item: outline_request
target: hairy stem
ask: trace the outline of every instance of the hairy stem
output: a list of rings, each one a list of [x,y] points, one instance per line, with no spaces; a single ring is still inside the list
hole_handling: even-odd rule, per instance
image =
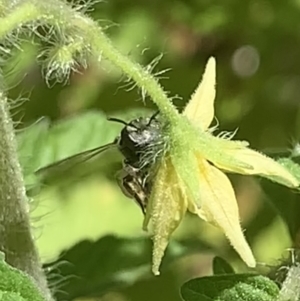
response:
[[[160,113],[167,119],[171,122],[176,122],[176,118],[178,117],[178,113],[163,89],[156,79],[152,75],[152,74],[145,69],[140,65],[130,60],[129,57],[122,55],[112,44],[105,34],[99,29],[95,32],[91,26],[85,29],[89,34],[89,39],[94,48],[94,52],[101,54],[112,62],[116,65],[129,77],[133,79],[135,83],[149,95],[154,103],[158,106]]]
[[[25,2],[25,3],[21,5],[10,14],[9,17],[5,18],[1,18],[0,35],[0,39],[2,39],[8,34],[15,29],[32,20],[38,18],[39,14],[39,12],[34,5],[34,4]]]
[[[289,269],[286,278],[282,284],[282,286],[280,292],[276,301],[285,301],[289,300],[294,301],[299,300],[300,294],[300,287],[299,283],[300,271],[300,266],[298,262],[295,262]]]
[[[7,35],[12,31],[25,24],[34,26],[34,24],[46,24],[59,30],[64,41],[68,46],[66,49],[72,52],[75,46],[77,53],[81,50],[88,49],[95,58],[100,62],[104,57],[117,66],[145,92],[158,107],[161,114],[170,122],[176,122],[178,117],[178,112],[154,76],[146,69],[137,63],[130,60],[127,56],[120,53],[114,46],[96,22],[61,1],[57,0],[39,1],[41,0],[23,0],[21,5],[12,10],[1,20],[0,39]],[[72,43],[77,43],[74,47],[70,47]],[[17,18],[18,22],[14,22]]]
[[[0,249],[5,255],[5,261],[12,266],[21,270],[31,277],[36,283],[39,289],[48,300],[52,300],[50,292],[47,286],[47,282],[41,266],[37,251],[32,236],[30,226],[28,210],[28,205],[23,178],[17,155],[17,150],[13,124],[9,114],[9,110],[7,100],[3,93],[0,91],[0,183]]]

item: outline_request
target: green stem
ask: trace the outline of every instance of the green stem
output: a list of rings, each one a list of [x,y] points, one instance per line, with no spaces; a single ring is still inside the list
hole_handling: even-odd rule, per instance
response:
[[[0,184],[0,249],[5,255],[6,262],[12,266],[21,270],[31,277],[36,283],[38,287],[48,301],[53,299],[47,286],[47,282],[41,266],[37,251],[32,237],[29,219],[28,201],[26,195],[24,183],[20,165],[18,161],[16,141],[14,131],[13,124],[9,114],[7,99],[1,91],[0,94]]]
[[[5,18],[1,18],[0,33],[0,40],[2,40],[9,34],[14,30],[24,24],[33,20],[37,20],[39,16],[39,11],[36,6],[32,3],[28,2],[29,3],[25,3],[19,6],[11,13],[6,17]]]
[[[94,47],[94,52],[105,57],[119,67],[129,77],[134,80],[139,87],[147,92],[151,99],[158,107],[161,114],[167,119],[171,122],[177,121],[176,120],[178,113],[176,109],[170,100],[167,96],[163,89],[156,79],[145,69],[140,65],[130,60],[129,57],[122,55],[112,44],[105,34],[101,30],[97,28],[97,33],[93,34],[92,30],[87,30],[90,34],[89,38],[91,43]]]

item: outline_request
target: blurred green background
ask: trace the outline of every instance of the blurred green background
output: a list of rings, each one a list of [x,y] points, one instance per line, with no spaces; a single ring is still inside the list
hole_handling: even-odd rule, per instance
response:
[[[101,68],[92,62],[86,70],[79,68],[79,72],[71,74],[69,81],[61,83],[50,81],[46,84],[36,58],[41,46],[37,39],[34,43],[24,41],[4,66],[5,76],[10,89],[9,96],[14,99],[12,112],[18,131],[20,157],[32,202],[32,218],[39,249],[45,264],[57,259],[56,263],[47,266],[50,281],[59,300],[145,301],[156,300],[179,300],[179,285],[193,277],[211,274],[211,259],[216,255],[222,256],[243,270],[240,260],[219,231],[192,216],[188,216],[175,234],[161,269],[161,276],[155,277],[150,273],[151,241],[141,228],[143,216],[135,203],[122,195],[114,180],[110,170],[81,166],[79,178],[74,171],[64,172],[59,181],[48,183],[36,188],[32,172],[38,168],[81,151],[112,141],[120,131],[120,125],[108,122],[106,116],[120,117],[129,120],[142,114],[151,114],[155,108],[148,98],[144,104],[138,91],[126,83],[119,71],[103,60]],[[154,66],[153,74],[165,70],[160,82],[175,98],[176,105],[181,110],[200,81],[207,58],[213,55],[217,61],[217,84],[216,113],[221,130],[237,131],[236,138],[249,141],[252,147],[259,150],[278,148],[289,149],[299,138],[300,55],[300,0],[211,1],[199,0],[177,1],[135,1],[109,0],[94,4],[87,13],[103,26],[116,47],[142,65]],[[247,239],[252,246],[258,261],[273,264],[291,243],[287,228],[269,204],[257,181],[253,177],[230,176],[234,184]]]

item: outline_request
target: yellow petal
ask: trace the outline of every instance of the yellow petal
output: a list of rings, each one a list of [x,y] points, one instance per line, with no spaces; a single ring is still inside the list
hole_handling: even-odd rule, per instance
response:
[[[254,257],[250,248],[244,237],[243,232],[240,225],[238,208],[233,188],[229,180],[224,173],[212,166],[206,161],[200,158],[198,159],[201,176],[200,186],[201,196],[203,200],[202,207],[199,211],[199,216],[205,220],[217,226],[222,230],[229,240],[233,247],[239,254],[245,263],[250,267],[254,267],[256,263]]]
[[[171,235],[178,226],[182,219],[187,209],[187,202],[184,196],[181,192],[181,189],[184,189],[183,182],[179,179],[171,162],[170,158],[166,158],[164,162],[162,162],[155,179],[152,190],[148,206],[147,207],[147,212],[144,223],[144,228],[146,228],[150,218],[151,219],[153,230],[153,249],[152,270],[155,275],[159,275],[159,270],[160,264]]]
[[[208,128],[214,116],[214,102],[216,93],[215,89],[216,79],[216,64],[215,60],[212,56],[208,62],[206,66],[204,74],[202,80],[199,85],[183,112],[183,113],[191,122],[205,130]]]
[[[223,146],[222,151],[228,155],[232,156],[233,160],[230,165],[225,163],[218,160],[213,161],[214,165],[224,170],[242,174],[251,175],[258,175],[263,176],[282,184],[293,188],[299,186],[299,181],[284,167],[280,164],[274,160],[258,152],[246,147],[241,146],[237,147],[235,141],[227,141]],[[235,160],[238,164],[236,166],[234,163]],[[243,168],[241,163],[245,163]]]

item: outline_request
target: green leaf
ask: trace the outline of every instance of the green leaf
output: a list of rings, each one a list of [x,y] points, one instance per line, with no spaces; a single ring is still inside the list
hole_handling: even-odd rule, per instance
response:
[[[292,239],[296,239],[297,235],[300,230],[300,221],[299,217],[300,209],[300,197],[299,192],[264,179],[261,179],[260,182],[263,189],[268,196],[268,200],[275,209],[281,216],[287,225]]]
[[[227,261],[220,257],[216,256],[213,260],[213,273],[216,275],[229,274],[233,274],[235,273],[233,268]]]
[[[300,232],[300,221],[298,217],[300,210],[300,198],[298,189],[293,189],[273,183],[267,180],[262,178],[260,181],[262,187],[268,197],[268,200],[275,209],[281,216],[287,225],[292,239],[296,240]],[[300,181],[300,164],[299,147],[297,143],[294,148],[290,150],[274,151],[267,154],[272,157],[288,170]],[[288,157],[281,157],[286,156]]]
[[[181,292],[182,298],[186,301],[259,301],[274,301],[279,292],[277,285],[274,282],[267,278],[259,275],[245,274],[236,274],[234,275],[224,275],[205,277],[194,279],[187,282],[181,287]]]
[[[100,112],[92,111],[73,117],[64,119],[52,125],[47,132],[45,140],[40,143],[42,148],[41,154],[37,159],[34,152],[30,152],[31,158],[35,162],[35,167],[40,168],[52,163],[84,151],[90,149],[112,142],[118,134],[121,126],[108,121],[106,115]]]
[[[10,301],[42,301],[46,299],[44,299],[35,285],[23,272],[12,267],[5,263],[3,253],[1,253],[0,266],[0,300]]]
[[[49,119],[44,118],[31,126],[24,129],[19,132],[17,136],[18,151],[19,155],[19,160],[22,167],[25,180],[27,187],[35,184],[36,180],[33,174],[39,168],[44,149],[46,142],[47,137],[47,133],[49,126]]]
[[[56,276],[59,269],[59,279],[68,279],[60,284],[60,288],[55,297],[59,300],[71,300],[81,297],[98,297],[110,290],[130,285],[141,279],[142,276],[146,276],[153,277],[151,270],[151,263],[152,243],[149,238],[137,238],[127,239],[109,235],[102,238],[94,242],[86,240],[79,243],[67,251],[63,251],[58,261],[45,266],[49,271],[48,275],[50,279]],[[167,265],[176,258],[180,257],[190,251],[190,249],[182,246],[179,242],[173,241],[168,249],[163,265]]]
[[[3,301],[24,301],[27,299],[25,299],[17,293],[11,292],[1,292],[0,290],[0,300]]]

